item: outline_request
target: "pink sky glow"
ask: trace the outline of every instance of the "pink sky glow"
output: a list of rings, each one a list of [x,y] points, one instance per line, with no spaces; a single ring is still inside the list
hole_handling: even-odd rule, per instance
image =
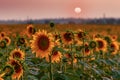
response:
[[[35,19],[52,18],[70,18],[68,17],[77,18],[98,18],[103,17],[104,12],[106,15],[106,17],[111,17],[120,18],[120,0],[0,0],[0,20],[15,19],[21,19],[23,20],[27,18],[28,15],[29,17],[30,18]],[[75,6],[76,7],[80,7],[82,10],[83,11],[79,14],[76,14],[74,11]]]

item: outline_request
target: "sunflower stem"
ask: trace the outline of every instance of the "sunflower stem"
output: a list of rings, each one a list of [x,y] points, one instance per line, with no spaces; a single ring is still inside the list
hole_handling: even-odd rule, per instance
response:
[[[60,57],[60,61],[59,70],[62,71],[62,59]]]
[[[49,55],[50,65],[50,80],[53,80],[53,67],[52,62],[51,55]]]

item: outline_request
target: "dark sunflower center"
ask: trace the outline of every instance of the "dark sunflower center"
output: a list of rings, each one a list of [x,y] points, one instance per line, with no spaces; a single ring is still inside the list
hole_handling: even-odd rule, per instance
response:
[[[54,51],[53,54],[53,56],[56,56],[58,53],[58,51]]]
[[[88,53],[90,51],[88,47],[85,48],[85,53]]]
[[[40,50],[44,51],[48,49],[50,45],[49,38],[48,37],[43,35],[42,37],[41,35],[38,41],[38,46]]]
[[[15,72],[17,73],[21,72],[21,66],[18,64],[14,66]]]
[[[70,41],[72,40],[72,34],[70,33],[65,33],[64,36],[65,40]]]
[[[35,33],[35,29],[32,27],[29,28],[29,33],[34,34]]]
[[[13,65],[16,73],[19,73],[21,71],[21,67],[19,63],[13,60],[11,64],[12,65]]]
[[[5,36],[2,32],[1,36],[4,37]]]
[[[79,32],[78,35],[79,40],[80,39],[84,37],[85,36],[84,32]]]
[[[112,44],[110,45],[111,49],[110,51],[113,52],[115,51],[115,46],[116,45]]]
[[[59,36],[57,35],[55,35],[55,40],[59,39]]]
[[[13,58],[20,58],[21,56],[20,52],[16,52],[13,54]]]
[[[98,43],[98,48],[103,48],[104,47],[104,43],[101,41],[97,41]]]
[[[6,37],[4,40],[8,43],[9,41]]]
[[[25,43],[25,39],[24,38],[20,38],[19,41],[22,45],[23,44]]]

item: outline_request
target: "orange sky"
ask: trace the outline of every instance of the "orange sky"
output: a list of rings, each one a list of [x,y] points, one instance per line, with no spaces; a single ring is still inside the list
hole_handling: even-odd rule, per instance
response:
[[[98,18],[103,17],[104,12],[106,15],[106,17],[111,17],[120,18],[120,0],[0,0],[0,20],[5,19],[3,20],[12,19],[22,19],[22,20],[27,18],[28,15],[29,17],[30,18],[35,19],[52,18],[66,18],[70,17],[77,18],[79,17],[84,18]],[[81,7],[82,11],[80,14],[76,14],[74,11],[75,6],[76,7]]]

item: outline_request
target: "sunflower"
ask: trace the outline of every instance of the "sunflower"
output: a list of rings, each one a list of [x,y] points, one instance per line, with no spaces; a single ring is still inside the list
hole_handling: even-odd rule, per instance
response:
[[[73,33],[68,31],[67,32],[63,32],[61,35],[61,39],[64,44],[71,44],[73,41]]]
[[[118,38],[118,36],[117,35],[113,35],[111,36],[112,40],[112,41],[116,41]]]
[[[35,33],[36,31],[33,25],[28,25],[27,28],[27,34],[29,37]]]
[[[106,40],[109,45],[112,41],[112,39],[109,35],[107,36],[106,37],[105,35],[104,40]]]
[[[115,41],[111,43],[110,46],[110,51],[112,55],[118,54],[117,53],[119,49],[119,47],[118,42]]]
[[[23,37],[19,37],[16,43],[18,47],[19,46],[22,45],[26,46],[27,44],[27,40]]]
[[[1,38],[3,38],[7,35],[6,34],[5,32],[1,32],[0,35]]]
[[[62,54],[58,51],[52,51],[51,60],[52,63],[56,62],[60,62],[60,60],[62,56]],[[47,58],[46,59],[49,63],[49,58]]]
[[[1,76],[5,76],[3,75],[7,76],[11,76],[14,72],[14,69],[11,65],[7,65],[3,68],[3,72],[2,75],[0,75]]]
[[[19,80],[20,78],[23,74],[23,68],[21,64],[16,60],[12,59],[10,59],[8,63],[9,64],[12,66],[13,66],[14,70],[14,73],[12,75],[12,80],[14,79],[18,79]]]
[[[86,56],[90,55],[90,51],[88,43],[83,44],[85,45],[84,50],[84,56]]]
[[[1,42],[0,40],[0,48],[6,48],[6,42],[2,40]]]
[[[14,59],[17,58],[23,60],[25,57],[25,53],[19,49],[14,49],[10,54],[10,59]]]
[[[55,46],[59,46],[60,44],[60,33],[59,35],[56,31],[55,33],[53,33],[54,40],[54,44]]]
[[[96,41],[98,45],[96,49],[96,50],[101,51],[99,50],[106,52],[107,48],[107,43],[104,39],[100,38],[95,38],[95,42]]]
[[[101,38],[102,35],[98,33],[96,33],[92,35],[93,40],[94,39],[97,38]]]
[[[10,38],[6,36],[7,37],[5,37],[2,39],[6,41],[6,45],[9,46],[11,42],[11,39]]]
[[[33,35],[33,40],[29,41],[31,42],[31,46],[33,53],[36,52],[36,57],[45,58],[43,57],[48,57],[48,56],[52,50],[52,49],[54,46],[53,37],[51,33],[48,33],[44,30],[40,31],[40,30]]]
[[[4,79],[0,77],[0,80],[4,80]]]
[[[79,40],[83,39],[86,35],[84,31],[80,29],[79,29],[75,36],[78,40]]]
[[[70,53],[65,53],[64,56],[68,61],[68,64],[71,64],[71,61],[68,60],[71,60],[72,56]],[[77,60],[74,55],[73,58],[74,56],[73,63],[77,63]]]
[[[93,40],[89,42],[89,46],[91,49],[95,49],[97,46],[97,42]]]

